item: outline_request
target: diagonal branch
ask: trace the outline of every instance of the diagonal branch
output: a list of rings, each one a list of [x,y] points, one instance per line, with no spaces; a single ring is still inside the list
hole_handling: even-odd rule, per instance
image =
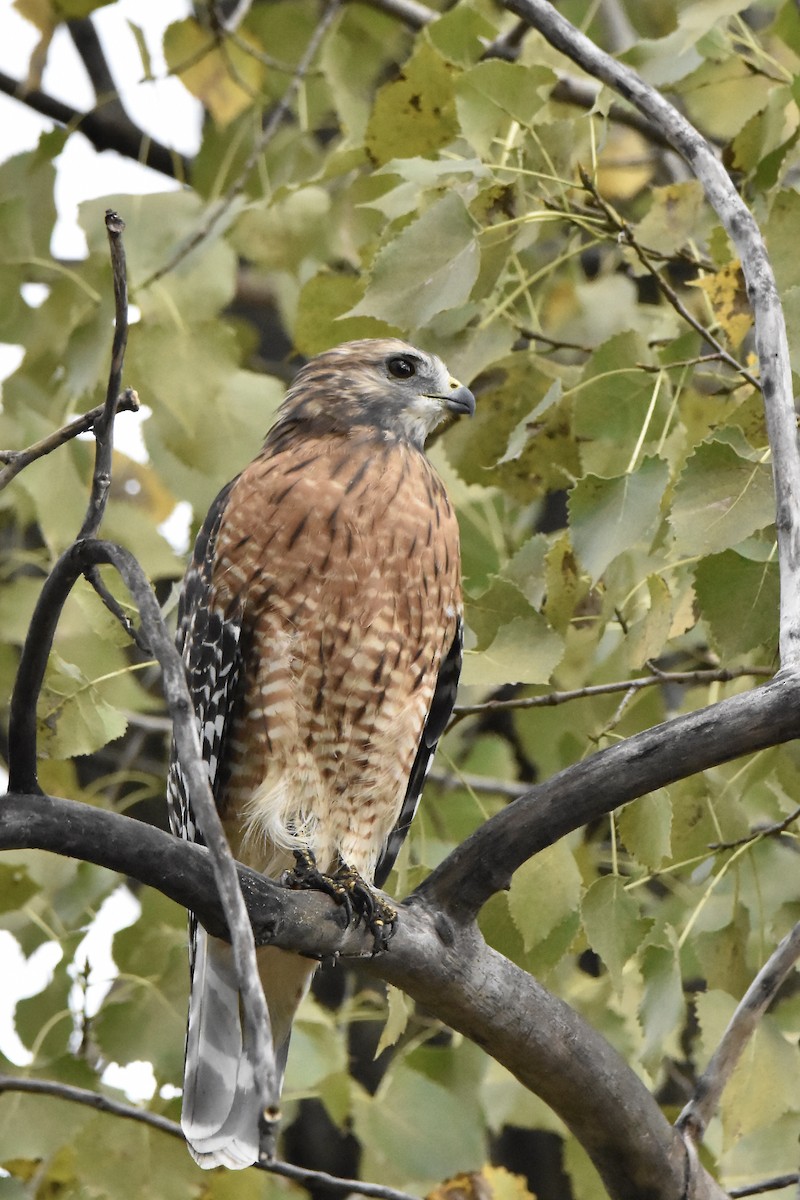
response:
[[[685,1106],[676,1123],[676,1128],[693,1142],[701,1142],[707,1126],[715,1112],[723,1091],[760,1020],[774,999],[781,985],[800,958],[800,923],[780,943],[753,981],[738,1006],[719,1044],[698,1083],[691,1101]]]
[[[24,1078],[0,1074],[0,1093],[23,1093],[48,1096],[89,1107],[95,1110],[125,1119],[136,1121],[182,1141],[184,1137],[179,1124],[159,1114],[118,1101],[104,1094],[52,1080]],[[271,1162],[254,1164],[255,1168],[293,1180],[309,1188],[319,1188],[333,1195],[349,1195],[354,1193],[380,1200],[416,1200],[407,1193],[382,1185],[334,1176],[325,1172],[306,1169],[274,1158]]]
[[[778,543],[781,584],[780,621],[780,649],[782,666],[787,669],[800,667],[800,459],[786,329],[773,272],[759,228],[709,143],[670,103],[629,68],[604,53],[545,0],[502,0],[503,6],[531,24],[555,47],[592,75],[616,91],[661,130],[674,149],[683,157],[704,188],[707,198],[731,238],[740,259],[755,320],[756,338],[776,494]]]
[[[98,151],[111,150],[139,162],[168,177],[180,180],[187,178],[191,170],[191,161],[172,149],[152,138],[112,106],[109,112],[102,104],[89,113],[79,111],[38,89],[27,90],[23,82],[0,72],[0,91],[60,125],[80,130]]]

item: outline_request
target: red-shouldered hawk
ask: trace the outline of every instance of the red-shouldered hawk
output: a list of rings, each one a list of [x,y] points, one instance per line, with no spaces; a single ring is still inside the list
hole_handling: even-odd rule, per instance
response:
[[[454,704],[462,651],[462,608],[458,525],[443,485],[424,453],[425,436],[449,413],[473,413],[474,396],[450,376],[440,359],[394,339],[350,342],[320,355],[300,370],[258,457],[216,497],[198,537],[180,601],[178,634],[214,794],[235,857],[258,870],[279,878],[299,851],[309,851],[322,873],[344,866],[379,887],[387,877],[415,812],[428,766]],[[191,988],[181,1124],[193,1155],[201,1166],[243,1168],[258,1160],[259,1107],[241,1026],[236,974],[230,946],[208,934],[190,919]],[[270,946],[257,951],[279,1068],[284,1070],[293,1015],[309,984],[315,963]],[[189,840],[201,840],[174,754],[168,787],[173,831]]]

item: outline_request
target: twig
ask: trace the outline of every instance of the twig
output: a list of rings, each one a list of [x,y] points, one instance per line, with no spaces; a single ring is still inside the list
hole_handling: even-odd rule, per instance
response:
[[[730,842],[709,843],[709,850],[729,850],[756,841],[781,834],[800,817],[800,806],[782,821],[759,828],[746,836]]]
[[[24,83],[0,72],[0,91],[63,126],[79,129],[97,150],[111,149],[171,178],[185,180],[191,171],[191,161],[172,149],[153,139],[126,117],[121,116],[118,109],[100,107],[89,113],[82,112],[37,89],[27,90]]]
[[[101,578],[97,569],[93,567],[86,570],[84,576],[104,605],[115,618],[140,651],[147,655],[151,655],[151,649],[126,612],[106,586]],[[171,731],[171,722],[166,721],[167,728]]]
[[[745,1197],[764,1194],[771,1191],[780,1190],[800,1182],[800,1176],[796,1174],[785,1175],[765,1180],[758,1183],[737,1188],[728,1189],[730,1200],[738,1200]]]
[[[675,310],[713,349],[720,359],[732,368],[757,390],[761,392],[761,384],[722,344],[689,310],[683,303],[677,293],[654,266],[644,248],[638,243],[630,226],[601,195],[589,175],[582,168],[580,172],[582,182],[608,220],[618,232],[620,240],[632,249],[639,260],[654,280],[664,296]]]
[[[126,224],[115,211],[107,210],[105,216],[110,248],[115,302],[115,324],[110,371],[104,409],[93,425],[96,444],[95,462],[91,492],[86,514],[77,539],[94,537],[99,529],[105,509],[111,482],[113,451],[113,428],[121,382],[128,331],[128,311],[126,261],[122,234]]]
[[[105,405],[100,405],[95,407],[23,450],[0,451],[0,462],[7,464],[0,473],[0,490],[32,462],[50,453],[79,435],[92,429],[105,411]],[[126,388],[117,399],[116,411],[138,412],[140,406],[137,392],[130,388]]]
[[[472,705],[456,705],[449,729],[468,716],[496,711],[555,706],[580,699],[623,692],[634,692],[651,686],[672,684],[687,686],[700,686],[717,682],[729,682],[736,679],[750,677],[771,677],[774,673],[773,668],[759,666],[736,668],[704,669],[680,672],[658,672],[648,676],[604,684],[590,685],[583,688],[553,692],[533,697],[519,697],[506,700],[492,700]]]
[[[445,790],[451,790],[467,788],[476,792],[500,795],[510,799],[514,799],[527,793],[530,789],[530,785],[513,781],[487,777],[469,773],[454,774],[434,768],[428,774],[428,779],[438,785]]]
[[[773,272],[760,230],[711,146],[662,95],[648,85],[630,68],[604,53],[564,18],[547,0],[501,0],[503,6],[529,22],[556,48],[623,97],[658,127],[701,182],[706,196],[732,240],[742,267],[755,320],[756,338],[776,494],[779,559],[781,583],[780,618],[780,650],[782,667],[787,670],[800,668],[800,458],[786,327]]]
[[[439,12],[430,8],[416,0],[366,0],[371,6],[400,19],[412,29],[420,30],[439,16]]]
[[[23,1093],[49,1096],[86,1106],[107,1114],[139,1122],[182,1141],[186,1140],[179,1124],[159,1114],[118,1101],[101,1093],[52,1080],[28,1079],[0,1074],[0,1093]],[[274,1158],[271,1162],[253,1164],[259,1169],[294,1180],[309,1188],[323,1188],[335,1194],[357,1194],[381,1200],[416,1200],[408,1194],[382,1185],[334,1176],[325,1172],[306,1169]]]
[[[313,31],[305,50],[283,95],[274,108],[261,134],[236,178],[223,197],[214,205],[209,208],[203,223],[191,236],[182,243],[167,263],[152,274],[140,286],[146,288],[173,270],[199,245],[207,238],[244,189],[251,172],[256,165],[290,109],[292,103],[308,71],[323,38],[339,10],[341,0],[331,0],[320,21]]]
[[[753,981],[738,1006],[718,1046],[698,1083],[692,1100],[685,1106],[676,1123],[676,1128],[687,1139],[694,1143],[701,1141],[708,1124],[714,1114],[723,1091],[759,1021],[774,998],[779,988],[800,957],[800,922],[780,943]]]

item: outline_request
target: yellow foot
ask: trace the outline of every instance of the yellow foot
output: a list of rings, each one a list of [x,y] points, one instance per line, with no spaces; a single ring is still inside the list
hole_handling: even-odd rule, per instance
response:
[[[293,870],[286,872],[282,881],[291,888],[318,890],[330,896],[344,909],[347,923],[363,921],[374,938],[373,953],[384,950],[392,936],[397,915],[397,911],[354,870],[340,859],[334,871],[328,874],[319,871],[313,854],[309,848],[294,849],[296,864]]]

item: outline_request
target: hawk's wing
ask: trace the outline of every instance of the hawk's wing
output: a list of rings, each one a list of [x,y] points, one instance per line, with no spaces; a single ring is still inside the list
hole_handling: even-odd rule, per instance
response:
[[[211,786],[216,797],[219,793],[226,731],[241,669],[241,610],[233,614],[224,612],[213,604],[212,579],[217,535],[234,480],[219,493],[210,508],[196,541],[192,562],[185,577],[178,608],[177,647],[182,657],[199,730],[203,758],[207,765]],[[202,844],[204,840],[197,826],[187,792],[185,779],[173,743],[167,788],[171,828],[177,836]]]
[[[455,635],[449,651],[442,660],[433,696],[409,778],[405,797],[396,823],[386,841],[375,871],[375,885],[382,887],[391,870],[417,810],[426,776],[431,767],[438,742],[448,724],[455,702],[463,655],[463,620],[459,619]]]

